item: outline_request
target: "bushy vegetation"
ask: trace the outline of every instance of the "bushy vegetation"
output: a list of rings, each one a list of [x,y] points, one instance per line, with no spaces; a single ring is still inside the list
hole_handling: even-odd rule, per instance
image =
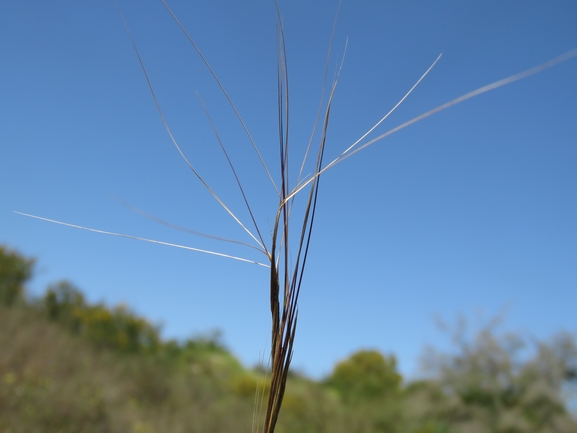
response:
[[[182,342],[162,340],[157,327],[125,308],[88,303],[78,288],[66,281],[49,286],[40,299],[26,297],[25,284],[32,275],[34,261],[6,247],[0,247],[0,433],[131,432],[251,432],[257,388],[266,394],[265,368],[245,368],[219,341],[218,336],[199,337]],[[560,334],[548,341],[530,343],[516,334],[500,336],[489,326],[472,338],[467,338],[463,332],[454,333],[456,351],[452,354],[426,353],[424,357],[424,377],[414,382],[405,382],[397,370],[395,357],[370,350],[359,351],[337,364],[328,379],[315,381],[294,373],[290,374],[277,431],[281,433],[370,433],[374,432],[401,433],[569,433],[577,431],[577,422],[569,409],[569,400],[577,389],[577,346],[573,335]],[[254,419],[262,420],[263,413],[258,413]]]

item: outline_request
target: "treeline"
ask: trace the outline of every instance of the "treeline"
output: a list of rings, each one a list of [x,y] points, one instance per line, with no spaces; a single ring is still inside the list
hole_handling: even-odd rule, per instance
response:
[[[92,433],[101,432],[239,433],[255,431],[263,414],[257,396],[266,393],[267,370],[260,368],[246,368],[212,335],[179,342],[162,340],[158,327],[122,306],[116,307],[88,303],[79,288],[65,281],[50,285],[42,297],[28,297],[24,287],[34,273],[34,260],[0,245],[0,432]],[[357,352],[336,365],[329,377],[318,382],[294,373],[290,377],[277,429],[278,433],[576,433],[577,422],[570,408],[577,389],[577,347],[573,334],[561,333],[547,341],[529,341],[517,334],[497,335],[489,325],[473,338],[466,338],[464,332],[454,332],[455,352],[451,354],[428,352],[423,358],[423,378],[407,383],[398,372],[395,357],[368,350]]]

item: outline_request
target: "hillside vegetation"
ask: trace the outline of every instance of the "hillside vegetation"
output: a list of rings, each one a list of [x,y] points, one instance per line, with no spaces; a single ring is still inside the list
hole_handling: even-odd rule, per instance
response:
[[[161,339],[158,328],[126,308],[88,303],[79,289],[69,282],[63,281],[49,286],[42,297],[34,299],[26,295],[25,284],[34,274],[34,261],[6,247],[0,247],[0,433],[106,433],[110,432],[233,433],[251,432],[262,415],[255,404],[257,391],[262,394],[266,370],[243,366],[214,336],[200,337],[180,342]],[[422,380],[407,382],[398,373],[394,356],[367,350],[357,352],[335,366],[330,376],[318,382],[294,373],[290,375],[277,432],[282,433],[526,433],[577,433],[577,422],[571,412],[569,403],[577,388],[577,346],[573,335],[561,333],[547,341],[529,342],[515,334],[498,336],[488,327],[470,340],[455,332],[456,351],[451,354],[428,353],[423,357],[425,369]]]

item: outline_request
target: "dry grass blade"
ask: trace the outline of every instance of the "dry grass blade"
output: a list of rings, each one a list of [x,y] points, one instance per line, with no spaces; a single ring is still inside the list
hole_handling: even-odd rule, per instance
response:
[[[260,244],[265,250],[258,249],[262,252],[267,255],[266,245],[259,228],[243,187],[236,170],[221,139],[204,102],[198,93],[197,94],[199,99],[221,149],[227,161],[235,179],[237,185],[258,236],[260,240]]]
[[[194,167],[190,162],[180,147],[171,130],[165,117],[149,77],[145,66],[133,37],[121,11],[118,8],[118,12],[122,20],[140,64],[158,112],[165,128],[171,140],[181,156],[190,169],[209,192],[226,211],[261,248],[264,250],[266,249],[264,245],[240,220],[219,197]]]
[[[258,380],[256,386],[255,396],[253,412],[252,429],[253,432],[257,432],[260,431],[261,419],[262,411],[263,407],[264,397],[266,391],[265,382],[266,384],[267,374],[266,369],[261,368],[265,365],[264,358],[264,351],[260,358],[259,369],[262,369],[262,376],[261,380]],[[261,376],[259,373],[259,379]]]
[[[288,74],[282,22],[277,3],[278,73],[279,140],[281,182],[281,198],[274,223],[271,249],[270,288],[272,325],[271,346],[271,381],[264,423],[264,433],[272,433],[275,428],[281,408],[292,357],[298,319],[298,301],[310,244],[316,209],[320,178],[317,174],[321,172],[332,103],[342,64],[333,83],[324,114],[315,165],[315,175],[310,185],[309,193],[300,224],[300,233],[294,263],[289,264],[290,248],[291,220],[290,203],[287,199],[291,191],[289,184],[289,162],[288,123],[289,115],[288,92]],[[305,154],[306,160],[310,145]]]
[[[219,197],[207,183],[186,157],[172,133],[158,100],[145,66],[130,30],[122,13],[117,4],[117,10],[129,37],[139,62],[160,117],[167,132],[172,142],[185,162],[198,179],[225,210],[243,229],[254,240],[258,246],[255,246],[247,243],[191,231],[178,227],[178,229],[188,231],[198,235],[208,237],[213,239],[235,243],[254,248],[268,257],[269,257],[264,241],[261,235],[248,202],[236,173],[220,139],[219,142],[222,148],[234,174],[248,210],[256,229],[260,240],[250,231]],[[119,237],[122,237],[194,251],[254,264],[265,267],[269,267],[269,265],[249,259],[218,252],[135,236],[101,230],[64,222],[21,212],[15,211],[15,213],[37,219],[87,231]],[[171,224],[154,217],[147,215],[147,217],[158,221],[165,225],[175,226]]]
[[[497,81],[477,89],[443,104],[404,123],[371,140],[348,154],[343,154],[332,163],[327,166],[325,170],[338,163],[346,159],[356,153],[377,142],[394,133],[411,125],[432,115],[479,95],[533,75],[543,71],[573,57],[577,56],[577,49],[573,49],[561,55],[539,65],[519,73]]]
[[[244,258],[207,250],[161,241],[129,235],[96,229],[68,223],[43,217],[38,216],[17,211],[13,211],[16,213],[28,217],[53,223],[96,233],[142,241],[157,244],[204,253],[221,257],[254,264],[268,268],[269,265],[252,260]]]
[[[263,250],[254,245],[238,240],[226,238],[205,233],[194,230],[184,227],[178,225],[162,219],[143,210],[115,196],[115,198],[118,202],[130,210],[150,220],[170,228],[198,236],[219,241],[231,243],[245,246],[256,250],[263,254],[268,254]]]
[[[242,126],[253,147],[275,190],[279,193],[279,191],[269,170],[249,130],[241,116],[232,100],[228,94],[220,80],[199,48],[180,21],[164,0],[161,1],[172,17],[183,32],[202,60],[221,90]]]
[[[339,2],[335,16],[327,53],[327,57],[325,63],[322,91],[316,118],[309,142],[303,158],[297,181],[297,185],[302,178],[303,173],[314,139],[324,106],[325,91],[329,69],[330,60],[331,56],[333,43],[338,20],[338,16],[342,2],[340,0]],[[346,53],[346,49],[348,44],[348,38],[345,43],[344,53]]]
[[[361,141],[358,140],[344,152],[324,167],[321,171],[302,183],[290,193],[286,200],[290,200],[310,183],[313,182],[315,176],[319,176],[324,172],[369,146],[413,124],[430,116],[474,97],[503,86],[530,76],[577,56],[577,48],[576,48],[539,65],[522,72],[497,81],[477,89],[441,105],[418,116],[382,134],[357,148],[353,150],[351,149]],[[366,137],[367,133],[362,136]]]

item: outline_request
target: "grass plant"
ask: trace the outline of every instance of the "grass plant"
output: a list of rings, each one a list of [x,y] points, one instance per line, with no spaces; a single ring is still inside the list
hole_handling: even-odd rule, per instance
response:
[[[242,182],[208,111],[199,97],[224,156],[236,181],[236,186],[249,215],[249,221],[243,221],[212,188],[186,156],[170,129],[134,39],[124,18],[119,12],[133,46],[161,120],[173,144],[194,175],[227,213],[251,239],[249,243],[197,233],[220,241],[237,243],[259,251],[263,258],[259,261],[225,253],[101,230],[18,212],[23,215],[59,224],[103,234],[123,237],[206,253],[267,267],[270,273],[270,311],[272,323],[270,341],[270,370],[265,402],[264,391],[257,396],[252,430],[274,433],[283,401],[293,353],[298,319],[298,304],[314,226],[321,175],[350,157],[396,132],[436,113],[481,94],[537,73],[577,55],[577,48],[535,67],[474,90],[424,113],[373,138],[369,137],[409,96],[439,60],[440,55],[398,102],[372,127],[328,164],[324,157],[330,120],[331,109],[343,62],[336,69],[333,80],[328,83],[334,26],[325,66],[324,81],[327,92],[323,91],[315,123],[304,155],[293,155],[290,132],[290,100],[289,71],[282,16],[277,2],[276,6],[278,151],[277,171],[272,170],[270,164],[264,158],[241,115],[213,69],[194,40],[165,1],[160,0],[203,62],[229,103],[252,146],[254,152],[278,197],[278,203],[274,213],[270,239],[266,239],[254,213]],[[310,169],[311,175],[304,175]]]

